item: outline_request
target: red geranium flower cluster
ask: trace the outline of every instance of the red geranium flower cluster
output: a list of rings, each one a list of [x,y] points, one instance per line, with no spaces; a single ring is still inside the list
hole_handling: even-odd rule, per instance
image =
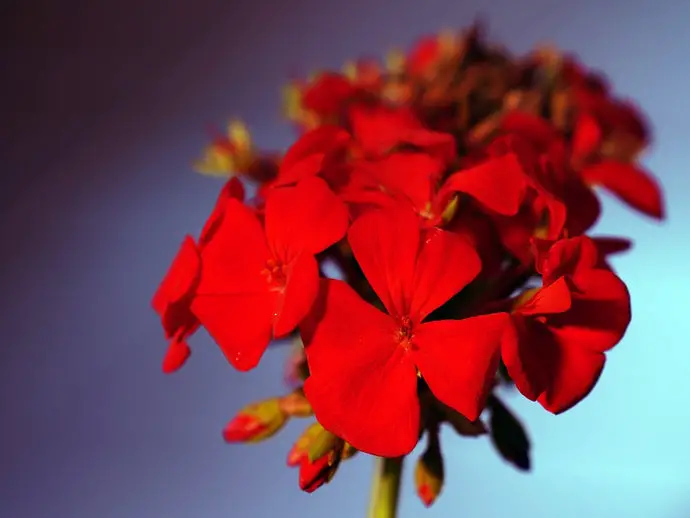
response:
[[[285,154],[256,152],[244,128],[235,122],[228,137],[219,137],[205,152],[202,168],[207,172],[232,174],[198,240],[187,237],[153,300],[170,343],[162,366],[166,373],[180,368],[191,355],[187,340],[200,326],[205,328],[233,367],[245,371],[256,367],[271,341],[291,337],[299,342],[290,371],[293,393],[246,407],[224,430],[227,441],[254,441],[277,433],[289,417],[316,417],[290,453],[288,464],[300,466],[300,486],[309,492],[330,480],[341,462],[359,451],[391,459],[408,455],[426,432],[428,445],[417,466],[418,493],[429,506],[441,490],[442,469],[438,431],[443,422],[467,437],[489,433],[500,454],[519,468],[529,468],[529,443],[520,425],[497,396],[501,386],[512,383],[520,393],[554,413],[565,412],[589,394],[603,371],[606,352],[621,340],[631,319],[629,292],[607,262],[607,255],[629,248],[628,239],[587,236],[602,209],[592,187],[603,186],[639,212],[662,219],[664,205],[656,182],[635,160],[648,141],[647,127],[631,104],[614,98],[605,82],[568,57],[544,49],[519,59],[485,43],[477,26],[464,34],[423,39],[408,55],[396,55],[385,66],[366,60],[347,67],[346,73],[323,73],[309,82],[290,85],[288,113],[302,133]],[[257,187],[255,197],[246,201],[242,177]],[[328,265],[337,265],[338,274],[328,277]],[[489,427],[482,420],[483,410],[488,409]]]

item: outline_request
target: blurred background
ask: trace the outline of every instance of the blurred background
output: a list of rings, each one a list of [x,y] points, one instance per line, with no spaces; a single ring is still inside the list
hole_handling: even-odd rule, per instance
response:
[[[660,226],[632,213],[608,197],[598,232],[633,236],[636,248],[613,262],[632,292],[634,320],[625,339],[613,352],[595,393],[572,411],[555,418],[522,398],[507,399],[531,431],[534,471],[526,476],[499,460],[487,439],[446,438],[446,492],[428,512],[415,496],[409,465],[404,484],[400,518],[429,517],[690,518],[690,469],[687,336],[687,217],[690,70],[688,64],[690,4],[676,1],[436,0],[290,0],[219,1],[37,0],[3,3],[0,95],[0,280],[3,292],[0,318],[0,516],[4,518],[260,518],[276,516],[349,518],[365,516],[372,462],[364,456],[344,465],[332,483],[311,495],[300,493],[296,472],[284,466],[286,453],[303,427],[297,422],[268,443],[230,447],[221,441],[221,428],[244,403],[283,392],[282,371],[288,348],[273,348],[257,370],[245,375],[232,370],[204,333],[194,338],[195,354],[179,374],[164,377],[159,368],[166,345],[149,300],[186,232],[198,233],[222,183],[192,173],[190,164],[207,141],[206,125],[243,117],[261,147],[284,149],[295,136],[280,116],[280,87],[291,73],[338,67],[349,57],[384,54],[392,46],[408,46],[423,34],[467,25],[480,13],[490,22],[490,36],[520,53],[538,42],[552,41],[608,74],[619,93],[636,99],[653,121],[656,142],[644,163],[662,179],[668,198],[668,221]]]

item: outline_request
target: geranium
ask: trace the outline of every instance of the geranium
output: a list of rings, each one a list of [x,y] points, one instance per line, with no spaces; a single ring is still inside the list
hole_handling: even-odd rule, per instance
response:
[[[511,387],[556,415],[580,403],[594,388],[603,371],[607,352],[623,338],[631,318],[629,292],[610,264],[610,256],[631,248],[628,237],[587,235],[603,211],[594,189],[601,185],[637,211],[660,220],[665,215],[663,197],[655,179],[636,161],[651,137],[634,104],[614,97],[606,82],[569,57],[545,48],[519,58],[485,42],[479,25],[463,33],[425,38],[407,54],[395,52],[382,64],[370,59],[351,62],[340,72],[323,72],[306,81],[293,81],[287,90],[286,112],[301,134],[285,153],[258,151],[242,123],[232,122],[227,134],[216,137],[196,166],[205,173],[230,177],[197,241],[187,236],[153,300],[169,343],[162,366],[165,373],[179,369],[190,356],[189,338],[203,326],[235,368],[245,371],[256,367],[272,340],[289,340],[295,345],[286,372],[290,393],[246,406],[223,429],[226,442],[257,442],[277,434],[290,419],[314,418],[287,456],[287,465],[299,468],[299,486],[309,493],[332,481],[343,462],[360,452],[380,457],[378,475],[388,490],[373,493],[372,516],[393,517],[403,461],[424,437],[427,444],[415,467],[416,488],[425,506],[432,505],[442,491],[445,471],[439,430],[445,423],[463,437],[489,437],[500,456],[520,470],[530,468],[530,442],[523,427],[500,397]],[[245,200],[243,179],[256,187],[256,197]]]
[[[305,392],[320,423],[361,451],[385,457],[397,457],[408,454],[416,446],[420,433],[420,414],[417,383],[425,383],[439,400],[473,421],[478,418],[492,385],[499,362],[500,342],[508,321],[507,314],[498,313],[457,320],[426,321],[430,314],[469,284],[480,271],[482,263],[473,248],[458,235],[438,229],[424,230],[411,211],[388,210],[370,212],[357,220],[350,229],[348,239],[357,262],[385,308],[386,314],[363,300],[342,280],[322,280],[322,298],[314,309],[313,321],[304,326],[302,336],[311,373],[305,384]]]

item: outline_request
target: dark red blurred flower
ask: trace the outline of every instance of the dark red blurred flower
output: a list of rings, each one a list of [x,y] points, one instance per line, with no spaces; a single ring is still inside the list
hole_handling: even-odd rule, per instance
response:
[[[331,118],[341,116],[346,107],[346,103],[349,101],[358,93],[359,89],[347,78],[340,74],[328,72],[319,75],[315,81],[304,90],[302,100],[303,107],[314,112],[323,118]]]
[[[408,106],[392,107],[379,103],[375,104],[355,103],[349,107],[348,113],[350,125],[353,137],[364,156],[371,158],[378,158],[384,156],[402,145],[409,146],[429,154],[446,163],[453,161],[457,155],[456,142],[451,134],[432,131],[425,126]]]

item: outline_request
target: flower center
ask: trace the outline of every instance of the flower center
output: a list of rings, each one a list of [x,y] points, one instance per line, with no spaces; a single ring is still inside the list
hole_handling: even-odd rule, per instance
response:
[[[412,320],[408,317],[403,317],[400,321],[400,325],[398,329],[397,338],[398,343],[407,351],[414,348],[412,341],[414,337]]]
[[[266,267],[262,270],[262,274],[265,276],[266,280],[270,287],[270,289],[278,291],[284,289],[287,280],[286,267],[284,264],[274,259],[269,259],[266,264]]]
[[[435,216],[431,202],[427,202],[425,206],[419,213],[419,214],[423,219],[430,220],[435,218]]]

